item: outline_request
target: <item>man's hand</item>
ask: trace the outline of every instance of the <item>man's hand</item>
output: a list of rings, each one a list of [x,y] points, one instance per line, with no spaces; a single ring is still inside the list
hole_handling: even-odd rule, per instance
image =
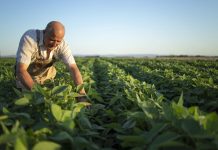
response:
[[[87,95],[83,95],[85,96],[77,97],[77,102],[88,102],[88,100],[90,100]],[[86,107],[89,111],[91,108],[91,104],[89,105],[87,105]]]
[[[83,96],[81,97],[77,97],[77,102],[87,102],[88,101],[86,97],[87,96]]]

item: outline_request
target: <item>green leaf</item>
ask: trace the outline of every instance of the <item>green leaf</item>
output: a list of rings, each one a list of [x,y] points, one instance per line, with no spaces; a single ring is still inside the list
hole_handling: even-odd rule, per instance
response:
[[[204,131],[202,127],[200,126],[199,122],[195,121],[196,120],[189,118],[191,119],[187,118],[189,119],[185,119],[180,123],[182,123],[181,125],[183,130],[187,132],[189,135],[189,136],[194,137],[202,138],[207,137],[207,136]]]
[[[218,115],[214,112],[212,113],[211,113],[207,115],[206,116],[206,120],[205,118],[206,121],[205,126],[206,130],[210,132],[211,133],[216,134],[214,135],[218,134]]]
[[[187,118],[187,117],[189,114],[189,112],[187,108],[183,106],[182,107],[179,103],[179,105],[174,102],[172,102],[171,107],[172,105],[173,113],[177,116],[178,120],[180,118]]]
[[[181,136],[173,132],[164,132],[164,133],[156,137],[152,143],[148,145],[150,146],[149,147],[148,150],[151,150],[156,149],[162,144],[166,142],[172,141],[180,137]]]
[[[74,120],[65,120],[65,121],[60,123],[61,125],[68,129],[74,129],[75,128],[75,124]]]
[[[62,114],[62,110],[60,106],[56,104],[52,104],[51,106],[51,110],[52,114],[55,118],[57,121],[61,121]]]
[[[2,127],[3,132],[6,134],[10,134],[10,132],[8,128],[7,128],[3,122],[0,122],[0,123]]]
[[[73,138],[70,136],[72,135],[70,135],[66,132],[64,131],[62,131],[60,132],[54,136],[51,137],[51,139],[56,141],[59,142],[64,142],[68,141],[73,142]]]
[[[45,134],[52,134],[52,133],[51,129],[44,127],[45,128],[41,128],[35,131],[34,134],[35,135],[37,136]]]
[[[0,117],[0,121],[3,120],[8,119],[8,115],[1,115]]]
[[[26,91],[24,92],[23,93],[24,97],[31,101],[32,100],[34,99],[34,95],[35,93],[31,91]]]
[[[13,126],[11,130],[11,133],[17,133],[19,129],[20,123],[17,119],[16,122]]]
[[[64,121],[72,119],[72,111],[68,110],[62,110],[61,122],[62,121]]]
[[[34,92],[34,97],[32,102],[34,105],[38,105],[44,103],[44,96],[41,94],[37,92],[35,94]]]
[[[165,116],[166,120],[174,121],[176,116],[174,115],[173,110],[171,104],[165,103],[163,106],[164,118]]]
[[[14,133],[11,133],[7,134],[2,134],[0,137],[0,144],[11,143],[9,142],[14,142],[16,138],[16,134]]]
[[[128,120],[124,123],[122,127],[125,129],[129,129],[135,127],[136,123],[136,121],[131,119],[129,120]]]
[[[21,139],[22,138],[17,137],[15,143],[14,149],[17,150],[27,150],[28,148],[27,147]]]
[[[75,137],[74,140],[74,145],[79,149],[84,149],[85,147],[89,147],[90,146],[88,140],[84,139],[86,138],[80,137]]]
[[[20,91],[17,89],[13,87],[13,89],[17,95],[17,96],[22,97],[23,96],[21,91]]]
[[[53,142],[47,141],[42,141],[34,145],[33,150],[57,150],[61,149],[61,145],[58,144]]]
[[[183,106],[183,91],[180,96],[179,100],[177,104],[179,106]]]
[[[27,119],[31,119],[30,114],[26,113],[10,113],[10,116],[15,117],[21,117]]]
[[[80,102],[75,104],[74,104],[73,108],[73,112],[72,116],[73,120],[81,110],[83,108],[86,106],[89,106],[91,104],[87,102]]]
[[[94,142],[90,142],[84,138],[82,137],[77,136],[77,137],[74,138],[74,144],[72,145],[75,145],[75,149],[81,150],[79,149],[83,150],[81,149],[89,150],[87,149],[93,150],[97,150],[102,149],[98,147]]]
[[[214,82],[212,78],[210,77],[208,80],[209,84],[212,85],[214,84]]]
[[[154,125],[150,131],[146,133],[144,140],[148,143],[149,143],[161,132],[167,127],[167,125],[162,123],[158,123],[154,124]]]
[[[113,104],[119,100],[119,97],[117,95],[116,97],[113,97],[110,99],[109,106],[115,105]]]
[[[180,142],[172,141],[168,141],[170,142],[166,142],[160,145],[159,148],[159,149],[164,150],[193,150],[193,148],[188,146],[189,145],[186,145]]]
[[[25,97],[24,97],[22,98],[21,98],[15,101],[15,104],[20,106],[24,106],[29,104],[30,101],[28,101],[30,100]]]
[[[150,119],[153,119],[155,114],[156,114],[155,111],[157,111],[156,108],[151,107],[148,101],[145,101],[138,103],[139,107],[141,107],[146,117]]]
[[[118,135],[117,138],[121,140],[122,140],[121,146],[122,145],[124,147],[133,147],[140,146],[144,146],[146,143],[143,136],[128,135],[122,136],[124,135]]]
[[[104,125],[104,127],[115,130],[115,131],[119,132],[123,132],[123,129],[120,123],[114,122]]]
[[[34,84],[34,86],[32,90],[32,91],[36,91],[45,96],[47,95],[46,91],[42,88],[40,84]]]
[[[193,116],[195,120],[199,120],[199,116],[200,118],[199,113],[199,108],[196,106],[191,106],[193,107],[189,107],[188,110],[192,116]]]
[[[78,122],[81,127],[85,129],[91,129],[92,127],[92,126],[90,122],[86,116],[84,115],[79,115],[78,118]]]
[[[66,89],[67,91],[68,86],[62,85],[61,86],[57,86],[52,89],[52,95],[62,94]]]
[[[6,114],[10,113],[10,111],[5,107],[3,107],[2,110],[3,113]]]
[[[69,96],[74,97],[79,97],[81,95],[75,92],[71,92],[69,95]]]

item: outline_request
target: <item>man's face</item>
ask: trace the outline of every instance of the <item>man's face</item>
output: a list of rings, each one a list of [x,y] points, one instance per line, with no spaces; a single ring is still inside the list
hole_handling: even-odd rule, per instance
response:
[[[63,35],[53,33],[49,33],[45,31],[44,36],[44,44],[47,49],[48,50],[52,50],[57,47],[61,43],[63,39]]]

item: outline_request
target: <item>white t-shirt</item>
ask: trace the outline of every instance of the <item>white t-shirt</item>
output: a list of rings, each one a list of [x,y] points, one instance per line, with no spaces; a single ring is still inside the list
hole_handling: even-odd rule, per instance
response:
[[[16,61],[17,63],[20,62],[25,64],[28,65],[32,62],[38,52],[37,39],[37,35],[36,30],[34,30],[33,29],[25,32],[21,38],[16,56]],[[72,54],[68,44],[63,39],[61,43],[55,49],[51,51],[49,58],[50,59],[52,59],[53,55],[56,59],[60,59],[67,65],[74,64],[76,63],[74,58]],[[46,49],[43,43],[43,30],[39,30],[40,32],[40,36],[39,45],[41,53],[41,55],[45,58],[47,58],[47,54]]]

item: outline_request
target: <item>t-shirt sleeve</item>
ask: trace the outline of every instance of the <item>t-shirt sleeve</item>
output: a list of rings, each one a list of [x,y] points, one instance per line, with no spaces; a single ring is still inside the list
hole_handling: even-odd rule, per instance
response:
[[[75,64],[76,64],[75,60],[70,49],[69,45],[64,41],[63,42],[61,48],[60,46],[59,54],[60,58],[66,65]]]
[[[27,31],[21,38],[20,41],[17,53],[17,55],[16,59],[17,63],[23,63],[27,65],[29,65],[30,64],[32,55],[35,49],[35,45],[36,43],[34,41],[33,35],[30,35],[30,32]]]

